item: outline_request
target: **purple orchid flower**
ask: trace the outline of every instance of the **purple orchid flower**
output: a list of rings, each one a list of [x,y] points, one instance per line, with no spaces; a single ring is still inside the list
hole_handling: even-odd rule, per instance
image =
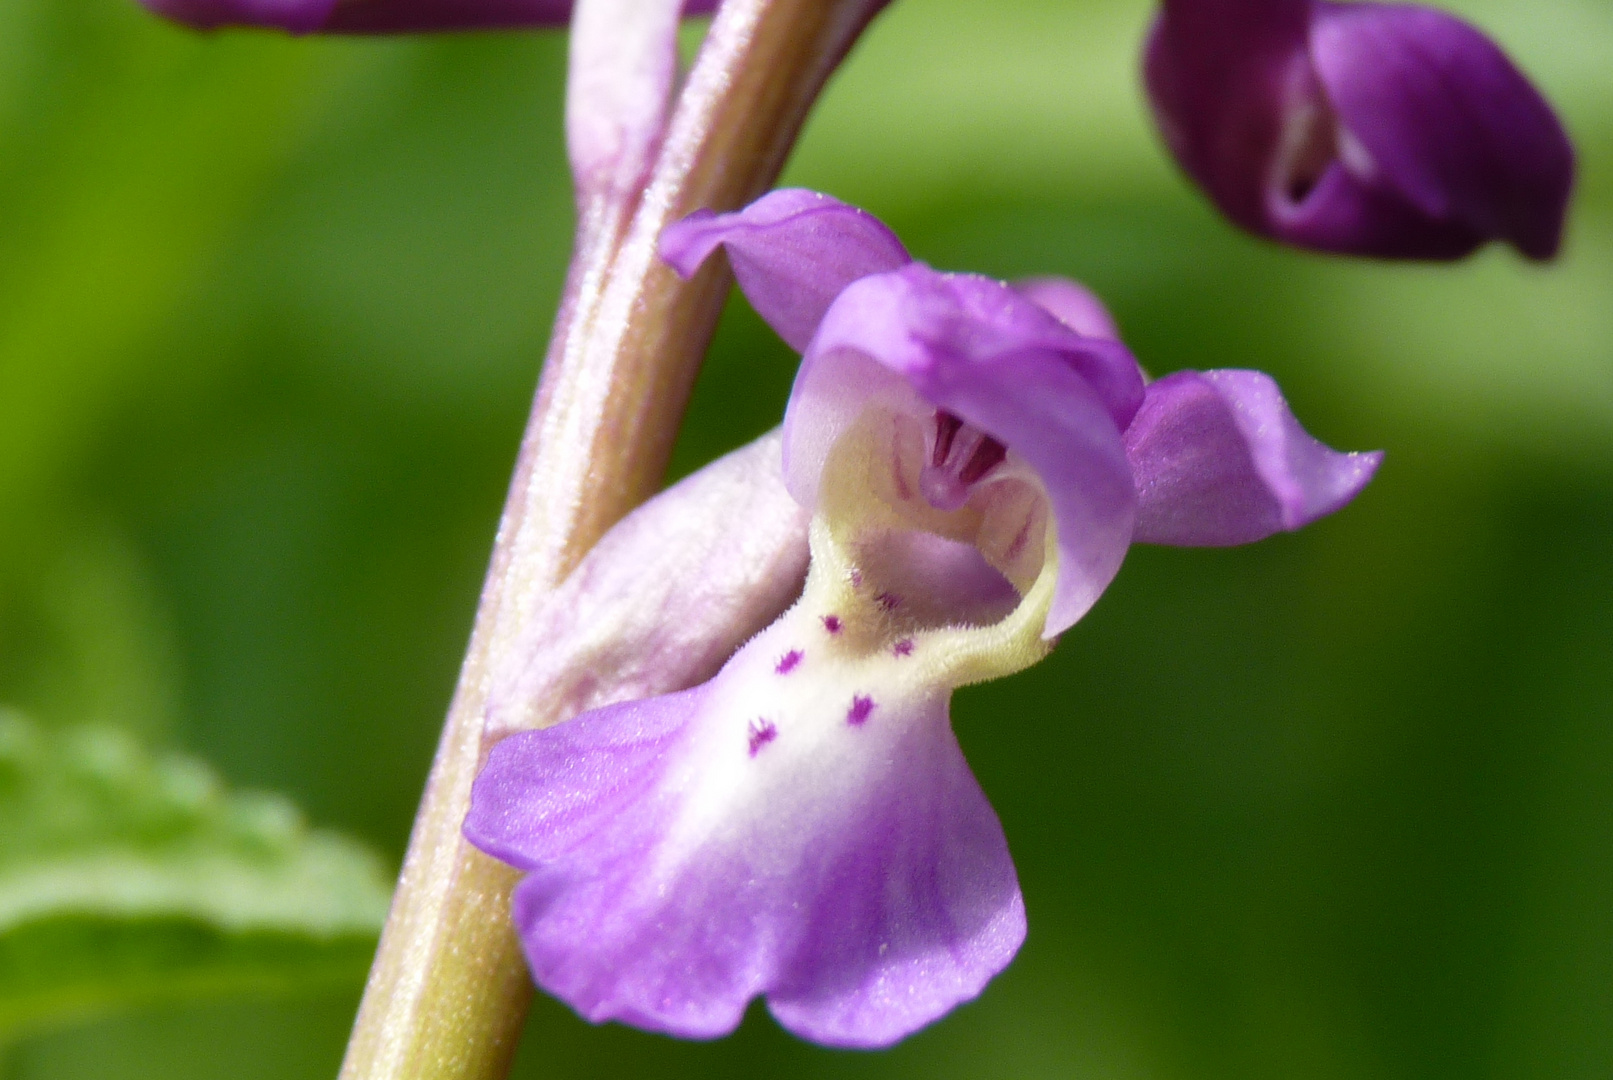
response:
[[[1402,4],[1320,2],[1316,0],[1166,0],[1145,49],[1145,79],[1160,127],[1178,161],[1228,217],[1252,232],[1295,245],[1334,252],[1400,258],[1454,259],[1491,239],[1505,239],[1531,259],[1550,259],[1558,249],[1574,173],[1574,150],[1549,104],[1494,43],[1470,25],[1442,11]]]
[[[804,357],[785,416],[781,453],[767,440],[685,483],[723,499],[667,492],[628,518],[585,563],[543,631],[563,643],[569,611],[621,610],[628,637],[653,652],[710,633],[730,639],[746,564],[798,581],[802,521],[780,511],[782,486],[809,515],[810,563],[800,598],[697,687],[602,705],[547,730],[516,732],[497,744],[475,786],[464,833],[475,845],[525,871],[511,909],[536,981],[592,1021],[616,1020],[685,1037],[716,1037],[732,1030],[757,995],[788,1030],[825,1045],[887,1046],[974,996],[1011,960],[1026,933],[1023,901],[1002,829],[952,735],[947,708],[954,687],[1012,673],[1042,658],[1112,580],[1130,542],[1233,545],[1301,526],[1344,505],[1370,480],[1381,455],[1335,453],[1303,432],[1269,377],[1250,371],[1181,372],[1147,385],[1101,304],[1077,284],[1046,279],[1014,286],[920,265],[874,217],[810,191],[776,191],[736,214],[697,213],[663,234],[662,255],[685,275],[722,245],[750,302]],[[537,688],[516,674],[494,691],[490,725],[507,729],[527,694],[576,691],[540,664]],[[598,605],[586,598],[603,558],[623,567]],[[630,581],[642,582],[654,620],[625,615]],[[707,536],[681,571],[692,536]],[[687,568],[711,567],[710,584]]]
[[[388,34],[483,29],[503,29],[566,25],[572,16],[573,0],[140,0],[152,12],[195,28],[254,27],[277,28],[292,34]],[[720,0],[685,0],[684,15],[711,14]]]

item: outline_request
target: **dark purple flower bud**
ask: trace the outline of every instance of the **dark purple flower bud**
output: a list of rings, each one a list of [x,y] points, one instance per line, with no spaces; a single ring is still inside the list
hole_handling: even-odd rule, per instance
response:
[[[239,26],[276,28],[292,33],[384,34],[479,29],[518,28],[565,25],[571,17],[573,0],[140,0],[150,11],[200,30]],[[710,14],[719,0],[688,0],[684,7],[685,15]]]
[[[1179,161],[1225,214],[1248,230],[1298,246],[1379,257],[1446,259],[1461,257],[1490,239],[1506,239],[1531,259],[1550,259],[1558,249],[1574,172],[1573,147],[1548,103],[1492,41],[1468,24],[1440,11],[1408,5],[1323,3],[1312,0],[1167,0],[1145,48],[1145,80],[1164,138]]]

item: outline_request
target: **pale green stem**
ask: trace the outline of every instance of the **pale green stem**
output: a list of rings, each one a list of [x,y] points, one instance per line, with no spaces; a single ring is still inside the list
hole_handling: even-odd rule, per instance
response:
[[[721,261],[684,283],[657,261],[654,244],[664,226],[698,207],[732,210],[772,184],[822,83],[881,3],[877,0],[725,0],[674,109],[667,136],[644,193],[631,208],[584,204],[571,274],[501,524],[468,651],[342,1071],[343,1080],[493,1080],[506,1074],[530,999],[530,982],[507,916],[514,871],[469,847],[460,835],[472,781],[486,754],[482,716],[490,672],[506,661],[522,619],[607,528],[658,486],[696,372],[730,283]]]

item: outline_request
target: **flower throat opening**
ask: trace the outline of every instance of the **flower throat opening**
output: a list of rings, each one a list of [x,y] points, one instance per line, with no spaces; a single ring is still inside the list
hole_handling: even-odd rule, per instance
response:
[[[1041,636],[1055,571],[1048,501],[1036,474],[998,441],[947,411],[886,406],[869,410],[836,443],[825,462],[812,534],[812,563],[805,601],[842,651],[937,661],[966,681],[1026,665],[1046,652]]]
[[[933,417],[928,458],[920,473],[919,484],[922,493],[931,505],[941,510],[957,510],[968,501],[973,486],[984,478],[1006,459],[1007,450],[1000,442],[970,426],[954,415],[939,409]]]

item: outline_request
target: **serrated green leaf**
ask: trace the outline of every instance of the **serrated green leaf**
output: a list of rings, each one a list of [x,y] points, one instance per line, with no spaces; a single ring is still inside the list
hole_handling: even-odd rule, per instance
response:
[[[351,839],[308,827],[293,804],[278,796],[227,792],[206,765],[181,755],[152,753],[117,729],[48,730],[15,713],[0,710],[0,1040],[126,1006],[205,994],[286,989],[362,976],[390,898],[388,878],[375,854]]]

